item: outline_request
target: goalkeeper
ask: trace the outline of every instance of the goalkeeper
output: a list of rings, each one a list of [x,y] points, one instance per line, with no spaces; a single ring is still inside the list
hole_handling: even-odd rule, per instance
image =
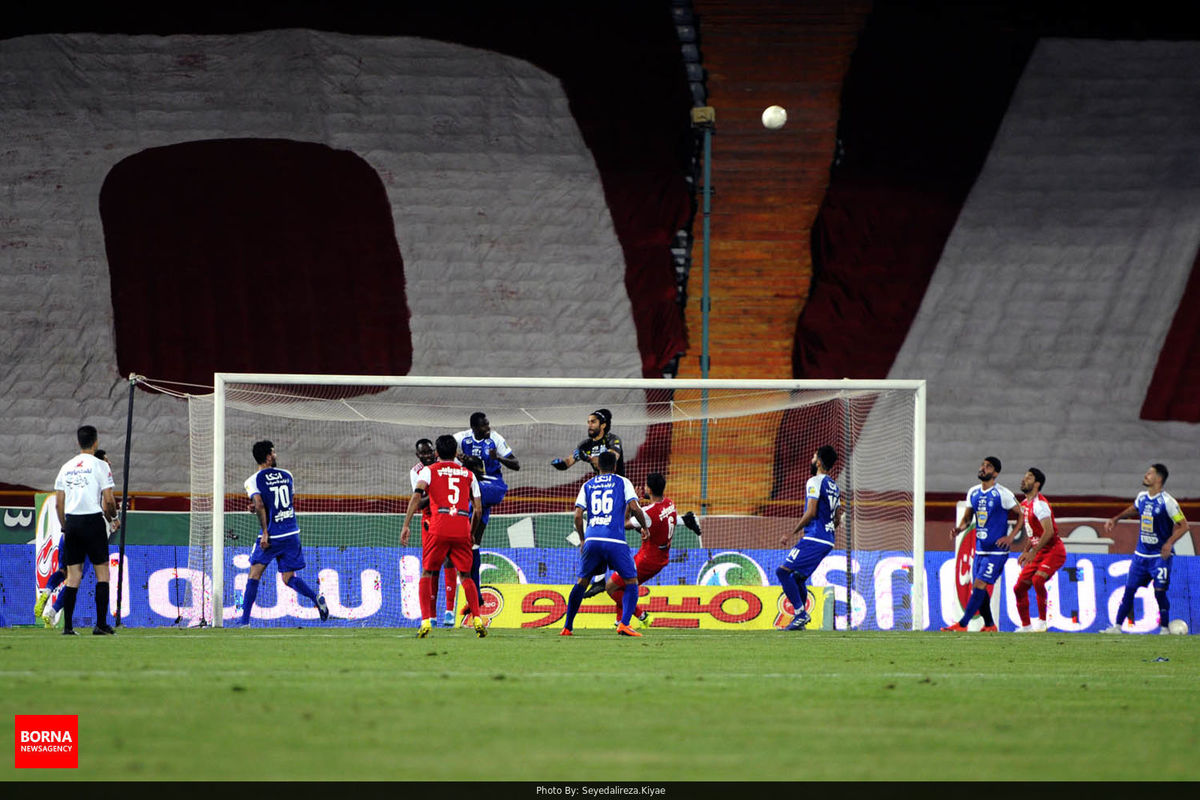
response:
[[[624,476],[625,472],[622,444],[618,435],[611,433],[612,421],[612,412],[601,407],[587,417],[587,436],[566,459],[555,458],[549,464],[562,472],[581,460],[590,464],[594,472],[599,472],[598,457],[602,452],[613,451],[616,455],[616,464],[615,475]]]

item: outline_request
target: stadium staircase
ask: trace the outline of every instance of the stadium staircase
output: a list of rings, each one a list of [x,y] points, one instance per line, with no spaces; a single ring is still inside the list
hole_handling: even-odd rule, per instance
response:
[[[800,4],[779,0],[725,1],[695,0],[699,45],[708,79],[709,103],[717,110],[712,159],[710,378],[790,379],[795,320],[807,297],[811,272],[809,233],[823,196],[833,155],[842,80],[870,3],[827,0]],[[690,466],[698,461],[701,445],[700,426],[675,424],[672,437],[672,490],[678,503],[701,508],[698,472]],[[707,511],[715,514],[754,513],[769,502],[771,471],[764,466],[763,474],[749,484],[709,480]],[[700,378],[701,327],[701,218],[698,212],[693,230],[696,239],[685,308],[690,352],[679,364],[679,378]],[[773,453],[776,424],[752,433],[710,424],[709,437],[735,440],[734,453]],[[783,106],[790,116],[784,129],[770,132],[761,125],[761,110],[774,103]],[[709,473],[718,477],[728,465],[711,463]]]

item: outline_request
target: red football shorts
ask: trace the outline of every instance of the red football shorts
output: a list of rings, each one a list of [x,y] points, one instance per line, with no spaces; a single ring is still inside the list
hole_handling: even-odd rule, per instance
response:
[[[666,552],[656,550],[648,555],[645,551],[639,550],[634,557],[634,562],[637,569],[637,578],[640,585],[656,576],[668,564],[668,557]],[[613,572],[610,577],[618,588],[622,587],[626,584],[619,574]]]
[[[429,535],[422,552],[422,566],[425,571],[437,573],[441,568],[448,557],[458,572],[470,574],[473,560],[469,518],[458,515],[445,515],[435,514],[431,521]]]
[[[1060,538],[1055,544],[1044,550],[1035,558],[1025,563],[1017,582],[1031,583],[1035,573],[1042,572],[1048,578],[1064,565],[1066,558],[1066,549]]]

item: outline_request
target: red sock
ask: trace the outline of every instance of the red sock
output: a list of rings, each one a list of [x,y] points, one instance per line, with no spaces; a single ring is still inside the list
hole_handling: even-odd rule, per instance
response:
[[[422,620],[432,619],[432,607],[433,609],[432,596],[433,592],[432,585],[432,579],[428,576],[422,575],[419,582],[419,597],[421,610]]]
[[[623,585],[615,588],[609,592],[610,597],[612,598],[616,605],[616,615],[617,619],[621,619],[623,615],[623,598],[626,590]]]
[[[1046,579],[1040,576],[1035,575],[1033,579],[1033,587],[1036,594],[1039,613],[1039,618],[1044,621],[1047,617],[1048,593],[1046,587]]]
[[[462,577],[462,585],[467,598],[469,610],[472,616],[481,616],[478,591],[474,582],[469,576]]]
[[[454,567],[445,567],[443,573],[445,586],[446,610],[453,612],[455,605],[454,603],[457,592],[458,573]]]
[[[1017,593],[1016,598],[1016,605],[1018,613],[1022,626],[1027,627],[1031,624],[1029,613],[1029,599],[1027,591]]]

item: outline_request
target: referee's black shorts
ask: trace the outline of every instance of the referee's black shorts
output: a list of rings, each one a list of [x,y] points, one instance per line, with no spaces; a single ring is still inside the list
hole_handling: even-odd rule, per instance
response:
[[[66,565],[83,564],[85,557],[94,565],[107,563],[109,557],[108,548],[108,527],[102,513],[82,515],[66,515],[63,536],[63,554]]]

